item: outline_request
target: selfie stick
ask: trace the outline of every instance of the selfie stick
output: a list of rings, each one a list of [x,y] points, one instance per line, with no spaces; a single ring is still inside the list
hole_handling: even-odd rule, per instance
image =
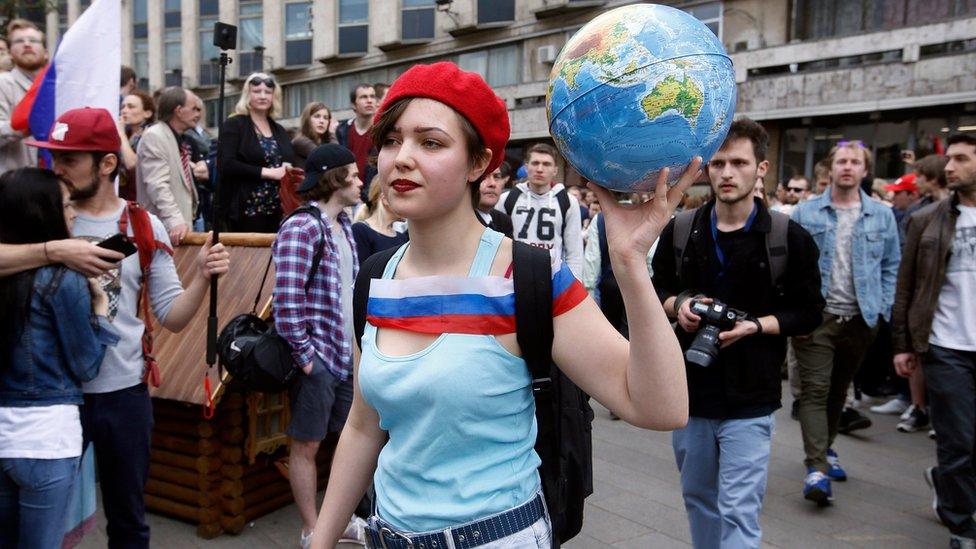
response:
[[[236,41],[236,27],[219,23],[215,23],[214,44],[222,49],[219,55],[219,95],[215,120],[220,124],[225,112],[225,92],[226,70],[231,61],[226,50],[232,49]],[[207,341],[206,360],[209,372],[217,361],[217,312],[218,278],[212,276],[210,285],[209,312],[207,327]],[[211,213],[214,246],[219,243],[220,211],[219,205],[220,173],[213,180],[214,191],[212,196]],[[213,417],[213,405],[210,388],[209,375],[205,379],[206,397],[208,401],[204,413],[204,417]],[[222,135],[218,132],[217,141],[217,151]]]

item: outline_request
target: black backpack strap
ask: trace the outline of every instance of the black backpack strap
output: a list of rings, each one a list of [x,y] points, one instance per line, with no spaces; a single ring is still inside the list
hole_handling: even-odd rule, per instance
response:
[[[597,224],[598,242],[601,262],[600,266],[601,280],[607,276],[612,274],[612,269],[610,263],[609,250],[604,217],[602,212],[597,214],[596,222]]]
[[[516,241],[513,246],[516,334],[519,345],[533,379],[533,388],[535,392],[550,382],[552,360],[551,351],[553,338],[552,315],[552,274],[551,257],[547,251]]]
[[[561,211],[562,219],[562,234],[565,234],[565,229],[567,225],[567,214],[571,205],[567,189],[565,187],[555,194],[555,197]]]
[[[520,196],[523,192],[517,187],[513,187],[509,192],[504,203],[504,209],[507,214],[511,216],[517,201]]]
[[[788,228],[790,219],[789,216],[781,212],[769,211],[772,223],[770,232],[766,235],[766,249],[769,262],[771,280],[773,287],[777,287],[780,279],[786,272],[788,256]]]
[[[685,250],[689,240],[697,208],[695,209],[685,210],[676,214],[674,218],[673,243],[676,276],[680,281],[681,275],[681,269]]]
[[[399,247],[392,247],[369,256],[362,264],[354,286],[353,297],[353,314],[357,345],[361,346],[361,341],[365,328],[368,297],[371,279],[381,278],[386,266]]]

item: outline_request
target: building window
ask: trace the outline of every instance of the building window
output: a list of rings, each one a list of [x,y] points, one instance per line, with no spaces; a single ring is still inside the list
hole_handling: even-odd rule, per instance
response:
[[[481,50],[460,54],[456,61],[460,68],[467,71],[479,73],[491,87],[514,85],[518,82],[518,49],[516,45],[511,45],[487,50]]]
[[[239,51],[238,69],[241,76],[245,77],[253,72],[259,72],[263,70],[263,15],[262,4],[260,0],[242,0],[239,5],[239,29],[238,33]]]
[[[368,5],[367,0],[339,0],[338,54],[359,54],[366,53],[368,46]]]
[[[687,12],[701,21],[721,40],[722,36],[722,29],[723,9],[722,2],[707,2],[709,3],[699,4],[683,8]]]
[[[976,2],[940,0],[796,0],[794,11],[793,34],[799,39],[814,39],[848,35],[920,25],[950,19],[976,15]]]
[[[300,65],[306,65],[312,63],[311,2],[296,2],[285,4],[285,65],[291,66]]]
[[[143,89],[149,89],[149,84],[148,77],[149,63],[148,28],[147,30],[148,15],[147,0],[132,0],[132,7],[133,41],[132,67],[136,73],[139,87]]]
[[[219,8],[217,0],[199,0],[199,70],[199,84],[203,86],[219,85],[219,67],[216,62],[219,57],[219,49],[213,45],[213,26],[219,17]]]
[[[434,0],[403,0],[401,14],[402,23],[401,30],[401,37],[403,41],[418,40],[430,40],[434,38],[434,29],[435,5]]]
[[[478,0],[477,7],[477,19],[479,25],[508,22],[513,22],[515,19],[515,0]]]
[[[182,36],[180,28],[181,11],[180,0],[165,0],[164,7],[164,58],[165,82],[167,86],[182,86]]]

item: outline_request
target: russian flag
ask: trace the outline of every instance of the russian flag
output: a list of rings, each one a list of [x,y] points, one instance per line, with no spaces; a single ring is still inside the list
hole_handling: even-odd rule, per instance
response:
[[[121,0],[95,0],[63,35],[49,66],[40,73],[31,89],[15,108],[12,123],[22,125],[25,118],[29,129],[35,139],[45,142],[56,117],[68,110],[84,107],[104,107],[117,119],[119,111],[119,78],[121,66]],[[50,159],[44,155],[48,152],[41,149],[41,156],[49,167]]]

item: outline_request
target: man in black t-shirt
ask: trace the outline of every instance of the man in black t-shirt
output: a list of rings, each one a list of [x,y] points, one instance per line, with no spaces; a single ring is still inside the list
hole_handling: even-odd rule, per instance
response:
[[[785,358],[786,336],[807,334],[819,325],[824,301],[820,292],[817,245],[801,226],[767,210],[752,194],[756,179],[766,174],[768,135],[758,123],[745,119],[734,122],[722,147],[708,162],[706,170],[716,198],[690,214],[690,230],[680,231],[678,217],[663,230],[653,261],[654,282],[667,314],[678,321],[677,336],[686,350],[705,322],[690,310],[693,301],[721,301],[747,314],[730,329],[719,334],[721,348],[711,366],[686,365],[689,393],[689,420],[686,427],[673,432],[673,442],[694,547],[760,547],[761,535],[759,520],[764,496],[775,410],[781,406],[780,366]],[[785,268],[774,284],[770,254],[783,251],[768,245],[783,236],[772,233],[778,228],[786,232]]]

